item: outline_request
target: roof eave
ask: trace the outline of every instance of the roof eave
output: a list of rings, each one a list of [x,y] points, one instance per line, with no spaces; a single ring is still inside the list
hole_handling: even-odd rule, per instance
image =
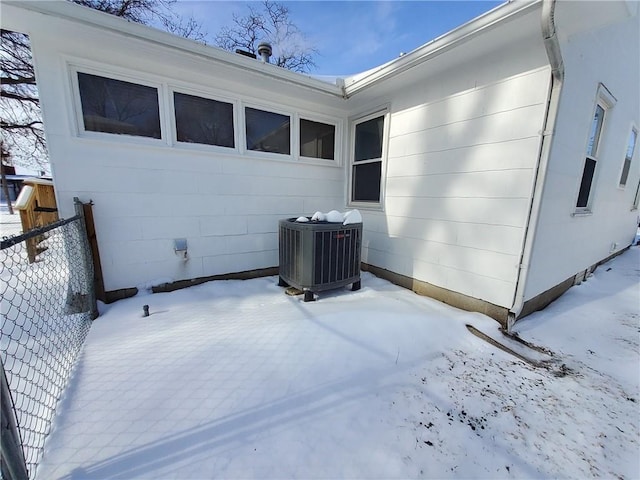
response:
[[[350,97],[360,91],[384,80],[395,76],[440,55],[449,50],[471,40],[478,35],[494,28],[505,21],[524,15],[541,6],[542,0],[523,0],[521,1],[510,1],[464,24],[410,52],[379,67],[360,74],[345,78],[345,96]]]
[[[252,59],[192,40],[174,35],[155,28],[125,20],[121,18],[67,1],[39,1],[3,0],[3,4],[34,12],[88,25],[137,39],[182,51],[189,55],[201,57],[235,68],[255,73],[298,86],[334,96],[343,97],[343,92],[341,86],[329,83],[267,63]]]

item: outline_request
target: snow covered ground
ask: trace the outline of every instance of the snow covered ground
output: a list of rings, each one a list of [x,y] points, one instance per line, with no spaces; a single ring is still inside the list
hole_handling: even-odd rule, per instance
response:
[[[362,290],[326,292],[313,304],[285,295],[273,277],[243,281],[218,281],[170,293],[138,296],[102,307],[102,316],[95,321],[48,440],[37,479],[52,479],[349,478],[640,478],[640,311],[640,247],[632,247],[542,312],[531,315],[514,327],[519,337],[543,349],[535,350],[501,335],[496,322],[480,314],[463,312],[406,290],[364,273]],[[500,341],[531,361],[525,361],[471,334],[467,323]],[[142,317],[144,304],[150,305],[151,316]]]
[[[18,211],[14,211],[14,214],[10,214],[6,205],[0,205],[0,238],[9,236],[18,235],[22,233],[22,227],[21,222],[20,215]]]

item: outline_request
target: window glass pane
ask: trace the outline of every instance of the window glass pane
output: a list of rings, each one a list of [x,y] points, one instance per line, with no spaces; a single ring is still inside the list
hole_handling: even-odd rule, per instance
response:
[[[637,136],[637,131],[634,129],[632,129],[629,139],[628,143],[628,147],[626,153],[622,171],[619,184],[621,186],[626,186],[630,169],[632,159],[634,152]]]
[[[621,175],[620,182],[620,186],[624,186],[626,185],[630,169],[631,162],[630,158],[625,158]]]
[[[91,131],[132,135],[156,138],[161,138],[158,98],[158,92],[156,88],[108,78],[78,72],[78,80],[85,131]]]
[[[376,118],[357,124],[355,128],[355,149],[354,162],[362,161],[364,160],[382,158],[383,131],[384,127],[384,115]]]
[[[247,107],[245,109],[246,135],[247,149],[251,150],[284,154],[290,154],[290,118],[289,116]]]
[[[596,162],[594,159],[586,158],[585,165],[581,182],[581,184],[577,202],[576,207],[581,208],[586,208],[588,204],[589,196],[595,170]]]
[[[174,102],[176,125],[177,141],[213,145],[233,148],[235,145],[234,140],[233,117],[233,104],[174,92]]]
[[[334,160],[335,130],[335,126],[303,119],[300,119],[300,155],[306,157]]]
[[[380,201],[381,168],[382,161],[354,165],[352,173],[353,179],[353,201],[376,202]]]
[[[636,143],[637,137],[637,131],[634,129],[632,129],[629,139],[628,148],[627,147],[626,157],[630,160],[632,159]]]
[[[601,134],[602,125],[604,117],[604,109],[599,105],[597,105],[596,110],[593,121],[588,145],[587,154],[592,157],[596,156],[600,134]]]

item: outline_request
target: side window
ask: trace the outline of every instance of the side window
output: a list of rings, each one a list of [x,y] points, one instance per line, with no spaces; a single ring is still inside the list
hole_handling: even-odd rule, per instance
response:
[[[605,114],[605,110],[602,105],[598,104],[593,118],[585,162],[576,207],[579,208],[588,208],[594,176],[597,163],[597,156],[601,133]]]
[[[176,140],[182,142],[203,144],[235,148],[233,114],[233,104],[225,102],[174,92],[174,103],[176,126]]]
[[[300,156],[305,157],[331,160],[335,160],[335,145],[336,127],[333,125],[308,120],[300,118]]]
[[[627,147],[620,179],[619,184],[620,187],[625,187],[627,182],[630,170],[631,164],[635,149],[638,133],[636,129],[632,128],[628,141]]]
[[[353,160],[351,168],[351,202],[381,203],[381,190],[384,134],[385,128],[385,115],[378,114],[358,122],[354,127],[354,145]]]
[[[89,131],[147,137],[161,139],[161,133],[158,94],[158,88],[90,74],[78,72],[78,82],[84,127],[85,131]]]
[[[580,211],[587,212],[591,210],[595,180],[597,175],[597,165],[601,150],[602,139],[608,114],[615,103],[615,99],[602,83],[599,87],[597,100],[590,128],[585,159],[576,206],[576,211]]]
[[[245,108],[246,148],[249,150],[274,153],[288,155],[291,153],[291,120],[290,116],[248,107]]]

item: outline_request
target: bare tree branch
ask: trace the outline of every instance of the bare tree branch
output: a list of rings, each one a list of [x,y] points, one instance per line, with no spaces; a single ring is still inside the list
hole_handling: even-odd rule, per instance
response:
[[[256,55],[258,44],[262,41],[268,41],[272,46],[274,55],[271,61],[276,65],[290,70],[303,73],[311,71],[315,66],[314,57],[317,53],[316,49],[309,45],[304,35],[292,21],[289,16],[289,8],[280,3],[266,0],[261,5],[261,9],[257,10],[252,6],[248,6],[248,13],[243,16],[233,15],[232,24],[221,28],[215,38],[216,45],[226,50],[232,51],[240,49]]]
[[[2,157],[4,161],[41,170],[48,165],[48,156],[44,134],[29,39],[27,35],[2,29],[0,48],[0,125],[2,129],[3,148],[8,154]],[[158,26],[172,33],[205,43],[206,34],[198,21],[193,18],[184,19],[172,10],[177,0],[70,0],[75,3],[127,19],[134,22]]]
[[[36,125],[42,125],[41,121],[34,120],[34,121],[24,123],[20,124],[16,123],[12,123],[10,124],[4,121],[0,121],[0,126],[2,129],[9,130],[21,129],[30,128],[35,128]]]

